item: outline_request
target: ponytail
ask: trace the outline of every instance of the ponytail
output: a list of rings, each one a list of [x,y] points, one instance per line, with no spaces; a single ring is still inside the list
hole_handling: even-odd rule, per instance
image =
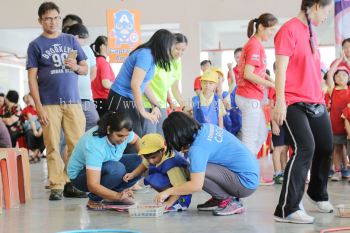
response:
[[[93,52],[96,58],[98,55],[95,50],[95,42],[91,44],[90,43],[90,47]]]
[[[101,45],[106,45],[107,47],[107,37],[102,35],[101,35],[97,37],[94,43],[91,44],[90,47],[94,53],[96,57],[100,55],[101,55],[101,48],[100,50]]]
[[[248,26],[247,31],[247,35],[249,39],[254,33],[254,23],[255,25],[255,33],[257,33],[258,29],[258,28],[260,24],[266,28],[271,27],[277,24],[278,23],[278,19],[273,15],[270,13],[265,13],[261,15],[257,18],[250,20]]]
[[[311,20],[310,20],[308,12],[309,10],[309,8],[308,8],[304,11],[308,26],[309,32],[309,41],[311,49],[313,54],[315,54],[316,50],[315,41],[314,43],[313,29],[311,24]]]
[[[258,22],[257,21],[257,19],[253,19],[249,21],[248,25],[247,34],[247,35],[249,39],[254,33],[254,23]]]

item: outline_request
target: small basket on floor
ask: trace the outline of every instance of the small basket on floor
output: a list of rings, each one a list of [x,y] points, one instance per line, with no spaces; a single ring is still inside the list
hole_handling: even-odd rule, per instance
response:
[[[159,217],[163,215],[165,208],[165,206],[157,205],[142,205],[138,204],[138,205],[131,206],[128,210],[130,218],[131,217]]]
[[[350,205],[346,205],[342,204],[341,205],[337,205],[335,208],[336,210],[336,215],[339,217],[343,217],[350,218]]]

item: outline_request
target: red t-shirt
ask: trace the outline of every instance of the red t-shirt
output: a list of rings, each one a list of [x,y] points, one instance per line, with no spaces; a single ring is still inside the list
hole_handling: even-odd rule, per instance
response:
[[[22,114],[25,120],[29,119],[28,118],[28,114],[30,114],[34,116],[38,115],[37,114],[36,110],[35,109],[32,105],[30,105],[26,107],[22,110]]]
[[[341,135],[346,134],[345,126],[344,121],[341,117],[342,114],[344,109],[347,108],[347,104],[349,101],[349,97],[350,91],[349,89],[343,90],[338,90],[334,89],[332,93],[331,99],[331,103],[330,118],[332,126],[333,134],[337,135]]]
[[[262,100],[264,96],[264,86],[256,84],[249,81],[244,78],[244,70],[246,65],[251,65],[255,67],[254,74],[258,75],[263,79],[265,79],[266,73],[266,57],[265,53],[264,48],[259,40],[253,35],[248,41],[246,45],[243,47],[239,63],[239,74],[238,87],[236,93],[237,94],[244,97],[254,99]]]
[[[200,76],[199,76],[195,78],[194,85],[194,91],[198,90],[202,90],[200,78],[202,77]]]
[[[115,79],[115,76],[111,66],[110,65],[103,56],[100,56],[96,58],[96,64],[97,70],[96,77],[93,81],[91,87],[92,89],[93,99],[106,99],[108,98],[109,90],[111,89],[108,89],[104,88],[102,84],[102,80],[106,80],[104,79],[110,80],[111,83],[113,83]]]
[[[238,63],[233,69],[233,72],[235,76],[236,85],[238,82],[239,74]],[[229,71],[227,74],[228,83],[229,87],[232,83],[232,78]]]
[[[321,86],[322,77],[321,73],[320,56],[315,35],[315,39],[314,43],[316,47],[316,52],[314,55],[309,42],[310,36],[308,26],[306,25],[297,18],[293,18],[283,25],[275,36],[275,49],[276,55],[289,56],[289,61],[286,73],[285,94],[286,103],[289,105],[299,102],[324,104],[324,95]]]

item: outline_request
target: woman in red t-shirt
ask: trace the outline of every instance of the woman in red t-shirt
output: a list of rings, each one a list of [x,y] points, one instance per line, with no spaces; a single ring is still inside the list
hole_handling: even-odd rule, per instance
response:
[[[111,66],[106,59],[107,55],[107,36],[99,36],[91,46],[90,46],[94,52],[96,57],[96,65],[97,69],[96,76],[91,85],[93,97],[94,101],[96,105],[96,110],[101,118],[108,110],[108,95],[111,87],[115,79],[115,76]]]
[[[309,224],[314,222],[314,218],[306,213],[300,206],[304,191],[308,171],[311,166],[311,173],[310,182],[307,190],[307,194],[320,212],[325,212],[329,213],[333,211],[333,207],[328,200],[327,186],[332,150],[332,131],[329,117],[326,110],[321,84],[322,80],[320,57],[316,39],[311,24],[318,26],[326,19],[332,7],[333,0],[302,0],[301,10],[297,16],[286,22],[275,36],[276,70],[276,102],[273,115],[274,120],[280,125],[284,123],[290,136],[293,153],[286,166],[282,189],[277,207],[274,214],[276,221],[280,222]]]
[[[268,13],[266,13],[261,15],[258,19],[254,19],[249,22],[247,33],[248,37],[250,38],[243,48],[238,65],[239,69],[239,77],[235,99],[238,106],[242,113],[242,126],[241,130],[242,134],[242,142],[253,154],[257,155],[262,145],[267,137],[267,128],[264,113],[261,107],[261,102],[264,96],[264,88],[269,87],[274,88],[274,83],[270,80],[266,73],[266,56],[262,42],[267,41],[272,37],[276,29],[278,21],[276,17]],[[255,34],[254,31],[254,24],[255,26]]]

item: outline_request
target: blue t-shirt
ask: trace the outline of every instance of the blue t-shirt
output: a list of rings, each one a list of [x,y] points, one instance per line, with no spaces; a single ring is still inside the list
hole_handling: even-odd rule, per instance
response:
[[[190,147],[187,155],[190,160],[190,171],[193,173],[205,172],[208,163],[218,164],[227,168],[237,174],[242,185],[249,189],[255,189],[259,183],[259,168],[257,159],[253,155],[236,137],[227,131],[215,125],[204,123],[201,127],[196,136],[194,141]]]
[[[106,136],[101,138],[97,136],[93,136],[93,133],[98,129],[98,125],[89,130],[80,138],[78,142],[75,146],[71,156],[68,163],[67,170],[68,175],[70,179],[75,179],[84,168],[100,171],[104,162],[109,161],[118,161],[120,160],[127,145],[129,143],[133,141],[135,136],[134,132],[130,132],[128,137],[122,144],[116,145],[111,144]]]
[[[145,77],[141,85],[141,90],[144,94],[144,90],[147,83],[153,78],[155,69],[155,64],[153,56],[149,48],[143,48],[137,50],[127,57],[127,58],[123,64],[120,71],[117,76],[116,79],[111,87],[112,90],[122,96],[127,97],[134,100],[134,97],[131,88],[131,81],[133,72],[135,67],[140,68],[146,72]]]
[[[80,97],[82,99],[89,100],[93,100],[92,95],[91,85],[90,74],[90,70],[91,68],[96,66],[96,58],[92,50],[88,45],[83,45],[82,48],[84,52],[87,57],[88,71],[87,75],[79,75],[78,81],[78,85]]]
[[[34,68],[38,68],[38,82],[40,99],[43,105],[58,104],[71,104],[80,103],[80,100],[78,88],[78,75],[64,65],[64,60],[68,57],[68,53],[72,50],[77,50],[77,62],[88,59],[87,58],[78,42],[74,36],[62,33],[56,38],[48,38],[42,35],[40,36],[30,43],[27,52],[27,62],[26,69]]]

